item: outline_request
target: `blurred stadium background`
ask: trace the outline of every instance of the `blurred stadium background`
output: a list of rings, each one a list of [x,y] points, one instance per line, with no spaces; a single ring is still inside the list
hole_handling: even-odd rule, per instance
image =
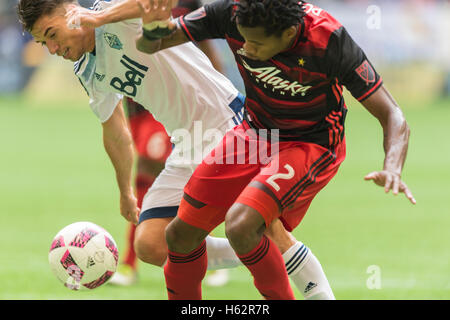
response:
[[[317,0],[311,2],[329,11],[342,22],[365,51],[383,77],[385,84],[402,107],[412,131],[409,152],[403,176],[419,203],[414,207],[402,196],[385,195],[382,189],[363,181],[363,176],[371,171],[381,169],[383,160],[382,133],[380,126],[355,100],[348,96],[347,140],[348,154],[339,174],[317,198],[295,235],[312,249],[321,262],[338,299],[450,299],[450,211],[448,201],[450,193],[450,136],[448,122],[450,118],[450,0],[361,0],[355,1]],[[118,196],[113,169],[103,149],[100,125],[89,109],[87,97],[72,72],[72,64],[49,55],[46,49],[34,43],[29,35],[22,33],[15,14],[16,0],[1,0],[0,5],[0,205],[0,299],[166,299],[162,270],[140,263],[138,284],[127,289],[107,285],[90,292],[71,292],[58,283],[48,267],[47,255],[52,238],[62,227],[76,221],[91,221],[108,229],[122,249],[125,241],[125,222],[118,212]],[[246,270],[239,268],[231,271],[231,280],[224,288],[204,287],[204,296],[208,299],[260,299]],[[222,51],[227,74],[242,91],[242,84],[228,50],[222,41],[216,41],[217,48]],[[82,5],[89,6],[90,0],[82,0]]]

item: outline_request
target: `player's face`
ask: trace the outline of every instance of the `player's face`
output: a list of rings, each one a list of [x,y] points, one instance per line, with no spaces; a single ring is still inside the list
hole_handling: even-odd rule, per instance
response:
[[[36,41],[46,46],[51,54],[56,54],[68,60],[77,61],[85,53],[93,50],[95,45],[95,31],[91,28],[80,28],[72,29],[67,26],[67,22],[65,16],[65,9],[62,7],[50,14],[40,17],[35,23],[31,32]]]
[[[288,28],[284,31],[281,36],[271,35],[272,36],[267,36],[263,27],[255,27],[251,28],[242,26],[238,24],[237,26],[238,30],[245,41],[243,48],[247,57],[254,60],[266,61],[283,51],[287,50],[290,46],[296,34],[297,27]]]

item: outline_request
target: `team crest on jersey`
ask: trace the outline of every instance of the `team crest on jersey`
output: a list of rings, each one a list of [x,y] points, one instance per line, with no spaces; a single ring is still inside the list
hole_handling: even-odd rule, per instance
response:
[[[370,83],[374,83],[376,80],[376,75],[374,70],[370,64],[366,59],[355,71],[366,83],[367,87]]]
[[[110,47],[114,49],[121,50],[123,47],[123,45],[120,40],[116,35],[105,32],[104,34],[104,38]]]
[[[204,8],[205,7],[202,7],[188,14],[183,18],[188,21],[193,21],[198,20],[202,18],[206,17],[206,12]]]

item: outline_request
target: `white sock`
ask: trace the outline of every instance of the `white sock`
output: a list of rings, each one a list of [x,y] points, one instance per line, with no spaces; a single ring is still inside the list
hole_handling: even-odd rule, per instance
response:
[[[242,265],[241,261],[236,255],[233,249],[229,243],[228,239],[208,236],[206,237],[207,255],[208,264],[207,269],[210,270],[214,270],[228,268],[234,268]]]
[[[289,277],[293,281],[295,285],[303,295],[306,300],[335,300],[335,298],[324,272],[320,263],[310,250],[302,242],[297,242],[283,254],[283,257]]]

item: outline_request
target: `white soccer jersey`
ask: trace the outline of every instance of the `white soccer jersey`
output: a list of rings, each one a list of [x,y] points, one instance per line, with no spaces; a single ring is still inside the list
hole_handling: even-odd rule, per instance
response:
[[[106,122],[123,96],[128,96],[148,109],[165,127],[170,136],[174,130],[184,129],[192,134],[194,130],[194,121],[201,121],[202,129],[221,128],[233,118],[236,114],[229,105],[238,95],[238,91],[227,78],[214,69],[208,58],[194,44],[189,43],[163,50],[151,55],[139,52],[135,46],[135,39],[140,34],[142,26],[142,19],[133,19],[103,26],[95,30],[95,52],[84,54],[75,64],[75,72],[90,98],[91,109],[102,122]],[[100,10],[123,0],[113,0],[109,2],[98,0],[94,5],[94,10]]]

